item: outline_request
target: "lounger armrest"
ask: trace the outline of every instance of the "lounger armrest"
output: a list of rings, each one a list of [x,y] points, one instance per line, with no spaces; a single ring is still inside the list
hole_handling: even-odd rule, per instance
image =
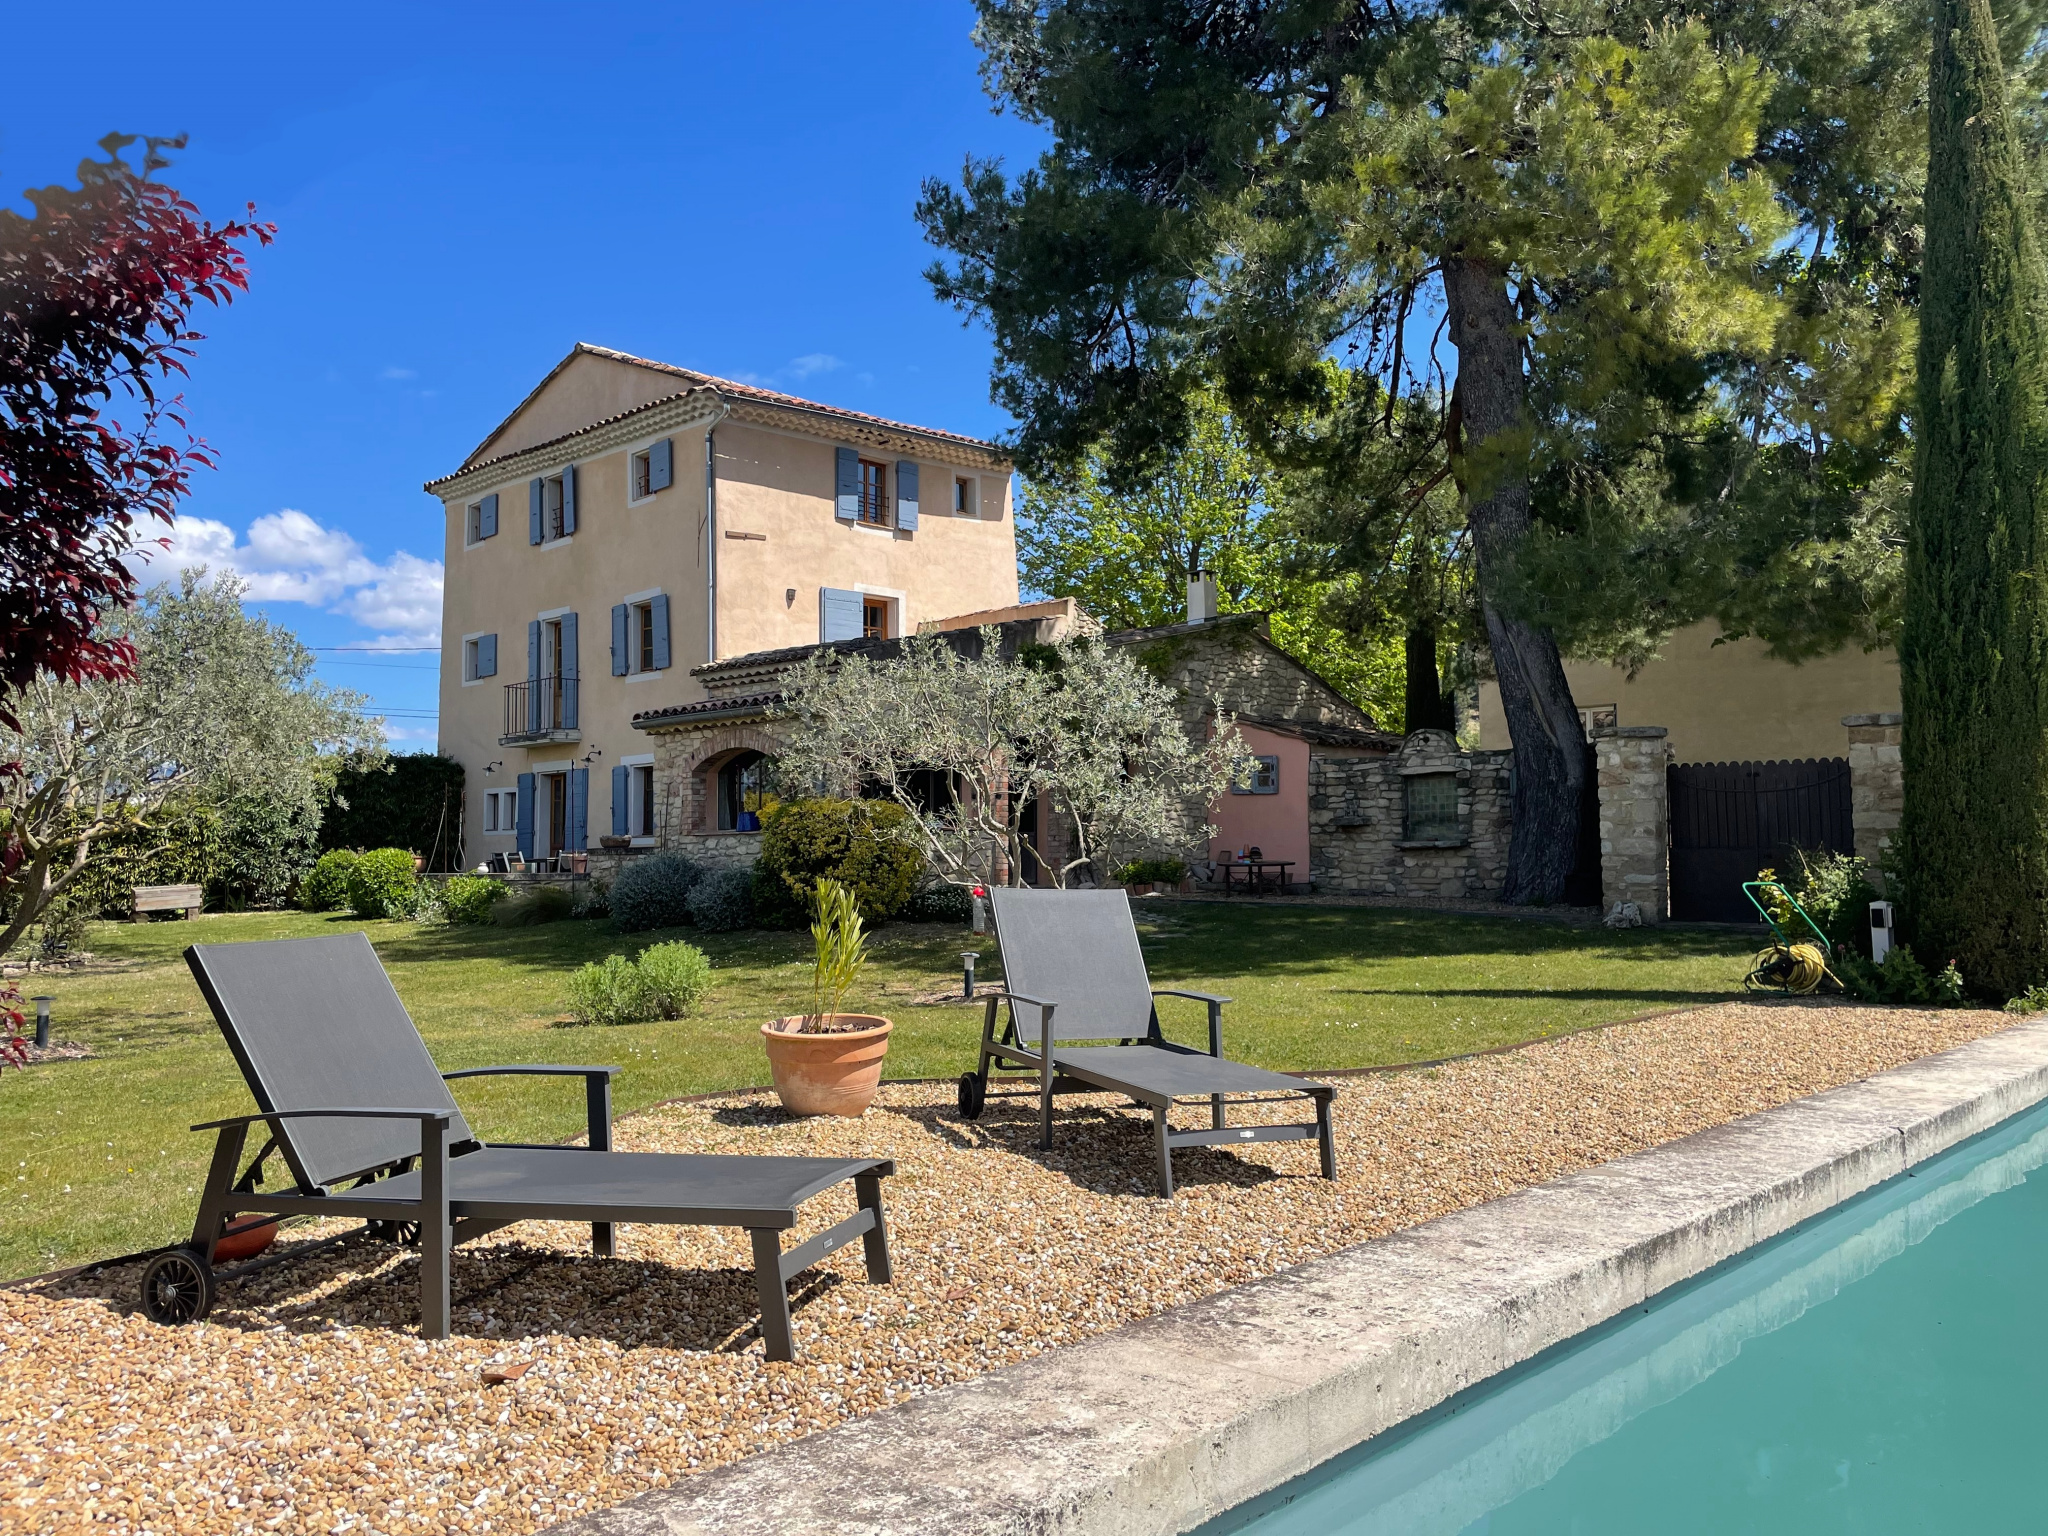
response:
[[[1222,1058],[1221,1021],[1221,1012],[1224,1005],[1233,1000],[1227,997],[1181,989],[1154,989],[1151,995],[1155,998],[1170,996],[1203,1002],[1207,1005],[1209,1044],[1210,1055],[1216,1058]]]
[[[588,1139],[588,1150],[609,1151],[611,1142],[611,1119],[610,1079],[623,1070],[616,1066],[588,1066],[537,1064],[512,1064],[459,1070],[441,1073],[444,1080],[499,1075],[579,1076],[585,1078]]]
[[[1057,1007],[1057,1002],[1004,991],[977,993],[983,998],[1021,1003],[1038,1008],[1042,1010]]]

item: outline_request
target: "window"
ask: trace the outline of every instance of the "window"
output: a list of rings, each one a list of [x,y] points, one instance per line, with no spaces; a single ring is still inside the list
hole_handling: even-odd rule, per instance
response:
[[[652,764],[640,764],[631,769],[629,822],[630,836],[652,838],[655,834],[654,818],[655,800],[653,781],[654,770]]]
[[[673,482],[673,439],[665,439],[629,454],[628,468],[629,480],[629,502],[638,502],[668,488]]]
[[[510,834],[516,831],[517,801],[517,789],[486,790],[484,797],[484,832],[491,834]]]
[[[558,475],[545,478],[543,482],[543,542],[555,540],[566,536],[562,477]]]
[[[891,633],[890,618],[890,600],[882,597],[867,596],[862,599],[862,635],[867,638],[889,638]]]
[[[1231,793],[1238,794],[1270,795],[1279,793],[1279,758],[1275,755],[1255,755],[1252,760],[1254,766],[1247,780],[1242,785],[1233,785]]]
[[[631,597],[611,609],[611,674],[619,677],[664,671],[671,665],[669,598],[662,593],[654,592]]]
[[[465,637],[463,641],[463,678],[466,683],[494,677],[497,671],[497,636],[493,634],[481,634]]]
[[[651,602],[634,605],[635,671],[655,670],[655,630],[654,607]]]
[[[969,516],[976,515],[978,503],[977,483],[974,479],[962,477],[954,480],[953,511],[956,515]]]
[[[857,522],[880,527],[888,527],[888,511],[886,495],[886,467],[880,463],[863,459],[859,461],[859,480]]]
[[[629,462],[630,484],[630,495],[635,501],[653,495],[650,456],[649,449],[631,454]]]
[[[760,752],[745,752],[737,755],[718,771],[718,828],[722,831],[760,831],[760,815],[765,797],[765,783],[768,759]]]
[[[1452,841],[1461,838],[1456,774],[1413,774],[1404,780],[1404,839],[1408,841]]]

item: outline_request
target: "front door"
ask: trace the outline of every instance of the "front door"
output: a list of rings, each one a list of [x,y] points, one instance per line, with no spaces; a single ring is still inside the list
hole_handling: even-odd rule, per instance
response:
[[[547,789],[547,827],[544,856],[552,859],[561,853],[566,843],[569,804],[568,775],[561,773],[554,773],[543,776]]]

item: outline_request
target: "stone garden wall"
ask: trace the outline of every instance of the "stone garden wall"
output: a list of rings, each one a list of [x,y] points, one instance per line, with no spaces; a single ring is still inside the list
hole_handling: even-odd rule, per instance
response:
[[[1592,736],[1597,772],[1603,902],[1612,921],[1664,922],[1669,916],[1669,832],[1667,772],[1672,757],[1666,727],[1645,726],[1595,729]],[[1624,904],[1633,904],[1634,912],[1626,913]]]
[[[1398,752],[1349,755],[1320,750],[1311,755],[1309,812],[1312,880],[1319,891],[1430,900],[1489,900],[1497,898],[1504,879],[1509,831],[1509,751],[1460,752],[1449,732],[1420,731],[1407,738]],[[1458,828],[1455,836],[1415,840],[1406,836],[1407,779],[1416,775],[1450,775],[1456,783]]]
[[[1883,892],[1882,862],[1899,824],[1904,797],[1901,745],[1902,714],[1896,713],[1847,715],[1842,722],[1848,733],[1854,854],[1865,860],[1873,884]]]

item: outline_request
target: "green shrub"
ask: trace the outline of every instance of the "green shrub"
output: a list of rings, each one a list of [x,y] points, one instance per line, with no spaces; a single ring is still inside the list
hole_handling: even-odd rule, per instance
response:
[[[341,908],[348,901],[348,879],[360,856],[352,851],[336,849],[323,854],[300,883],[298,897],[300,906],[307,911],[332,911]]]
[[[925,885],[911,897],[902,914],[904,920],[962,926],[972,923],[973,897],[969,887],[946,882]]]
[[[749,868],[730,868],[711,872],[693,886],[688,897],[689,916],[698,927],[707,932],[728,932],[747,928],[753,922],[753,871]]]
[[[643,1021],[652,1016],[646,984],[639,967],[625,956],[613,955],[600,962],[586,964],[568,980],[568,1007],[578,1022],[593,1025],[616,1025]]]
[[[901,835],[909,813],[892,801],[817,799],[786,801],[768,813],[752,882],[755,919],[772,926],[799,927],[809,924],[819,880],[833,879],[853,892],[863,920],[877,924],[901,913],[918,887],[926,867],[923,853]]]
[[[1952,960],[1938,973],[1929,973],[1906,944],[1895,944],[1880,966],[1851,950],[1836,956],[1832,967],[1849,995],[1865,1002],[1957,1006],[1964,1002],[1964,981]]]
[[[711,964],[702,951],[687,942],[673,941],[649,947],[639,957],[638,970],[647,1003],[656,1018],[681,1019],[709,990],[712,983]]]
[[[443,924],[448,922],[442,883],[427,878],[416,878],[406,905],[402,910],[393,912],[393,916],[403,916],[417,923],[428,924]]]
[[[417,879],[414,868],[414,855],[405,848],[381,848],[364,853],[349,867],[345,885],[347,906],[357,917],[371,919],[402,915],[410,911]]]
[[[2018,1015],[2030,1015],[2048,1009],[2048,987],[2037,985],[2004,1003],[2004,1011]]]
[[[462,875],[446,880],[441,889],[442,905],[448,921],[459,924],[483,924],[492,921],[493,906],[511,893],[506,883],[485,876]]]
[[[680,926],[689,920],[688,898],[691,890],[706,874],[704,867],[682,855],[664,852],[627,859],[612,883],[608,896],[614,926],[621,932],[638,932],[656,928]]]
[[[1131,861],[1116,873],[1118,884],[1154,884],[1177,886],[1187,874],[1187,867],[1182,860],[1162,858],[1158,859],[1139,859]]]
[[[1796,880],[1788,883],[1795,899],[1827,937],[1831,951],[1837,953],[1845,948],[1868,958],[1870,951],[1869,904],[1880,896],[1870,881],[1864,859],[1831,851],[1795,850],[1802,870]]]
[[[499,902],[492,908],[491,919],[496,926],[510,928],[540,925],[568,919],[574,915],[574,899],[569,891],[559,886],[541,885],[529,891]]]
[[[607,918],[611,912],[609,883],[599,878],[592,877],[579,883],[574,893],[574,916],[579,919]]]

